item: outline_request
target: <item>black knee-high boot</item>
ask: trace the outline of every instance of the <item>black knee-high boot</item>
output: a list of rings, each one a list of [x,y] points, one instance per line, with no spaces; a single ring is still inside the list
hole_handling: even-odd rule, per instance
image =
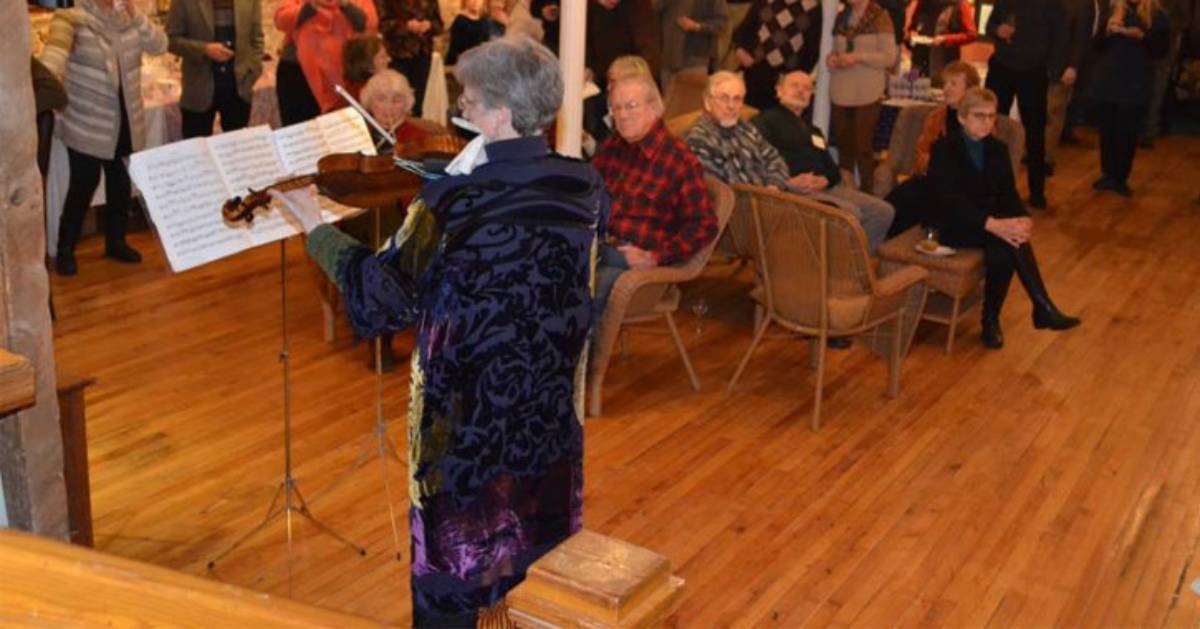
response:
[[[984,243],[985,265],[985,280],[982,313],[982,329],[981,336],[983,344],[990,349],[1000,349],[1004,343],[999,316],[1010,286],[1014,270],[1012,250],[1005,242],[989,235]]]
[[[1017,275],[1033,303],[1033,323],[1035,328],[1040,329],[1065,330],[1080,325],[1081,319],[1063,314],[1050,299],[1039,269],[1031,246],[1027,241],[1013,251],[1014,264]]]

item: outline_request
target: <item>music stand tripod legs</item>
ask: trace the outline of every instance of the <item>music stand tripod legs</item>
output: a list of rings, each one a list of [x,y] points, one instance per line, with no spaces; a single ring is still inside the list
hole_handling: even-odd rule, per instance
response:
[[[366,555],[366,549],[356,545],[318,520],[312,515],[292,473],[290,389],[290,350],[287,330],[286,255],[286,240],[280,240],[281,334],[281,348],[279,356],[283,372],[284,451],[285,462],[284,477],[276,490],[264,519],[256,526],[244,534],[231,545],[207,563],[208,570],[214,569],[217,563],[266,527],[278,517],[283,516],[285,520],[289,558],[289,591],[290,587],[290,559],[293,537],[292,514],[298,513],[319,531],[333,538],[362,556]]]

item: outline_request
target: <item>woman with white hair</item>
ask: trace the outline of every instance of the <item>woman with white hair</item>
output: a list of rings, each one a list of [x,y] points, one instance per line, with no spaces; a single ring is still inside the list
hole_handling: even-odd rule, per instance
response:
[[[394,70],[386,69],[378,72],[367,81],[360,94],[360,102],[384,128],[393,135],[398,146],[421,139],[428,134],[423,128],[413,123],[410,117],[415,101],[414,91],[404,75]],[[383,138],[376,138],[378,146]]]
[[[497,605],[536,559],[580,529],[582,500],[582,413],[575,403],[582,388],[580,362],[591,324],[592,251],[610,204],[601,178],[588,164],[551,153],[543,133],[558,111],[564,89],[557,61],[548,49],[525,37],[491,41],[464,53],[454,70],[463,87],[462,114],[482,132],[447,170],[457,173],[428,183],[410,206],[405,224],[382,251],[375,252],[321,221],[312,191],[276,194],[308,230],[308,251],[342,291],[353,328],[363,338],[416,325],[409,427],[413,622],[415,626],[474,627],[480,611]]]
[[[420,141],[430,135],[426,128],[414,123],[410,116],[415,98],[412,88],[403,74],[391,69],[383,69],[375,73],[363,86],[359,96],[360,102],[379,123],[390,132],[396,141],[395,146],[374,128],[370,130],[379,154],[391,154],[397,146]],[[411,199],[403,199],[390,207],[374,208],[371,212],[360,214],[341,222],[341,230],[357,240],[377,249],[389,235],[396,233],[403,223],[406,208]],[[378,362],[384,372],[395,370],[396,360],[392,350],[393,333],[381,333],[381,355]],[[375,344],[368,343],[367,369],[374,371],[376,367]]]

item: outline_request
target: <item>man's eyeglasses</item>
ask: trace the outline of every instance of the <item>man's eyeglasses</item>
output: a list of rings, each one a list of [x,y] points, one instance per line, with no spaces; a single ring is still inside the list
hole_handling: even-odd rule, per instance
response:
[[[632,113],[638,110],[646,104],[646,102],[635,100],[624,103],[609,103],[609,111],[614,115],[621,113]]]
[[[739,95],[719,94],[714,94],[709,97],[722,104],[729,105],[734,105],[744,103],[744,94]]]
[[[967,117],[980,121],[994,121],[997,117],[997,112],[969,112]]]

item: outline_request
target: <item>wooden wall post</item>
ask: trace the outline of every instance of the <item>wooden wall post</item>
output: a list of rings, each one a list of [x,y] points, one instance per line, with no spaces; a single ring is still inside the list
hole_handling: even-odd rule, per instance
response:
[[[45,263],[45,236],[41,182],[36,163],[36,122],[30,68],[31,37],[26,4],[17,0],[0,1],[0,20],[8,26],[7,36],[0,39],[0,130],[0,220],[0,280],[4,281],[0,297],[0,345],[32,362],[36,375],[36,405],[0,418],[0,471],[4,496],[3,517],[8,526],[63,539],[68,534],[66,496],[62,473],[62,448],[58,417],[52,332],[48,304],[48,279]]]

